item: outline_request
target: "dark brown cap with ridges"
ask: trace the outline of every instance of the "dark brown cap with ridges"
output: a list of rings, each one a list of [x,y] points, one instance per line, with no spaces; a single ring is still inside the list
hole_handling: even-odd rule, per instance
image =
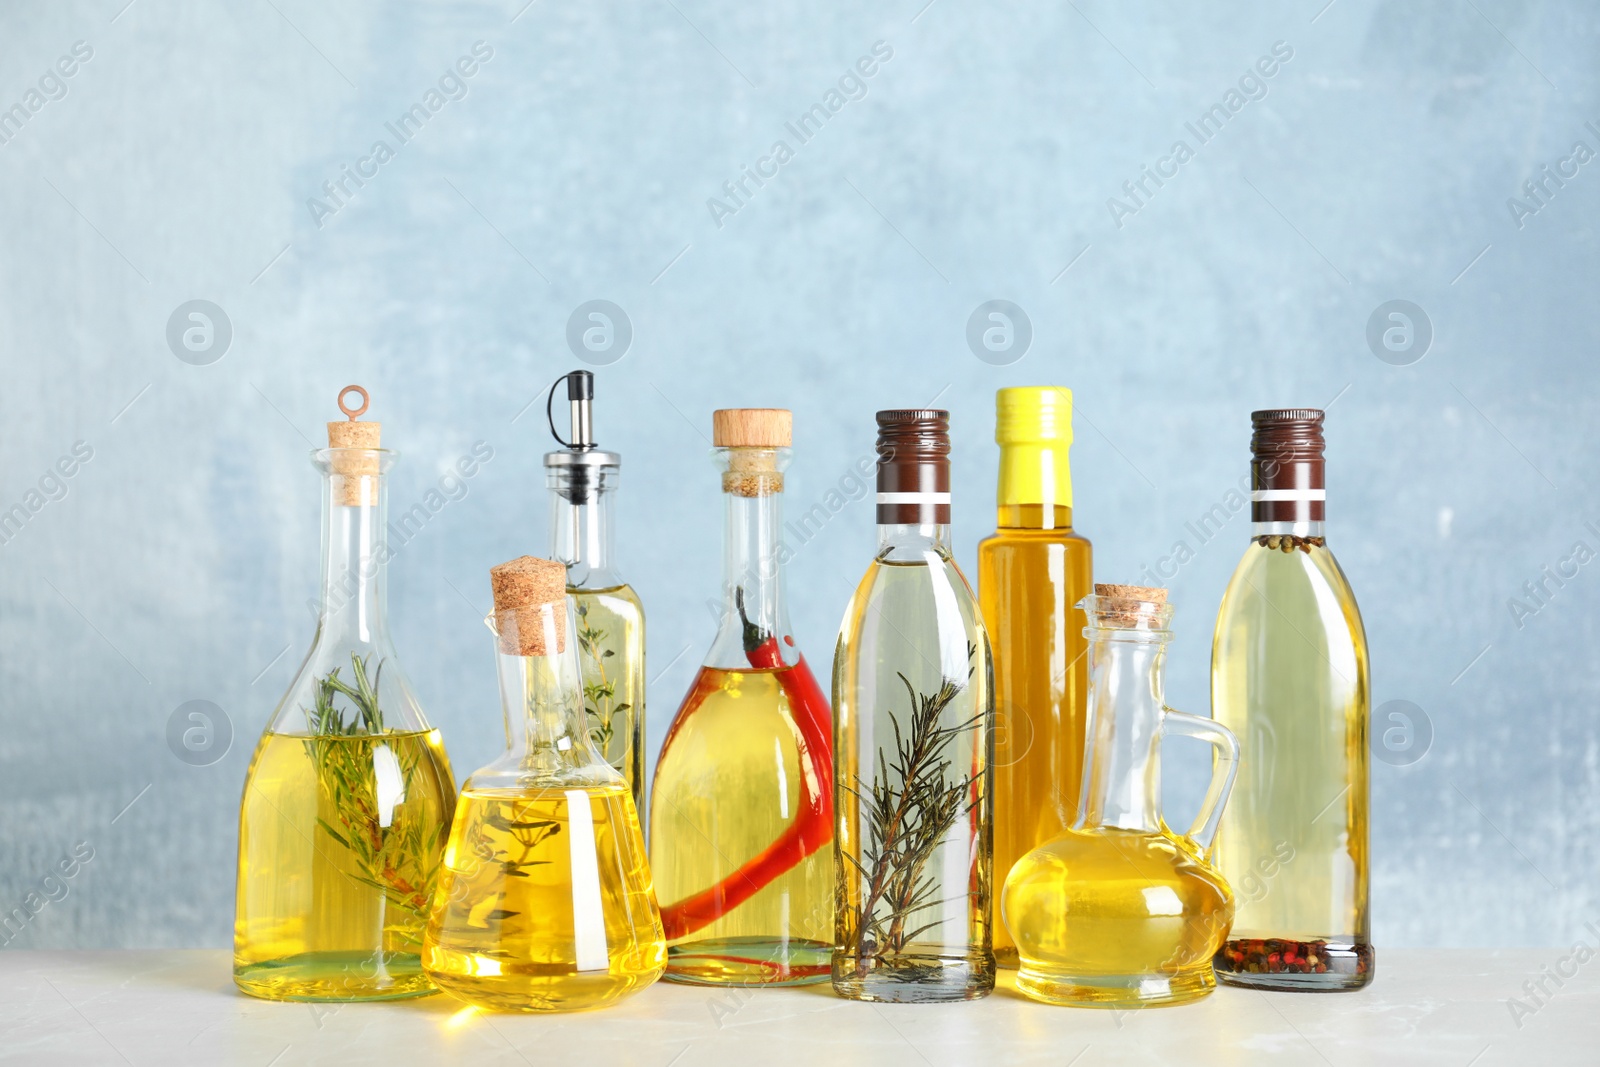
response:
[[[1262,409],[1252,413],[1252,521],[1272,523],[1322,522],[1325,516],[1325,478],[1323,422],[1325,413],[1319,409]]]
[[[566,566],[560,562],[529,556],[523,556],[490,569],[491,583],[500,651],[511,655],[542,656],[565,651],[566,623]],[[550,649],[546,631],[546,605],[554,631],[555,647]]]
[[[877,524],[882,525],[947,525],[950,521],[949,415],[947,411],[934,409],[891,409],[878,412]]]

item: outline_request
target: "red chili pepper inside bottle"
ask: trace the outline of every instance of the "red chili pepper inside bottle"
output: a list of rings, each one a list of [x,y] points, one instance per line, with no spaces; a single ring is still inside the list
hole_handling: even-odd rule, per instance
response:
[[[714,434],[726,503],[725,579],[721,629],[669,729],[657,766],[651,800],[651,866],[669,947],[668,980],[707,984],[797,984],[826,981],[830,973],[834,895],[832,718],[828,702],[790,635],[780,564],[787,555],[781,536],[782,470],[788,463],[792,421],[790,412],[776,409],[734,409],[714,413]]]

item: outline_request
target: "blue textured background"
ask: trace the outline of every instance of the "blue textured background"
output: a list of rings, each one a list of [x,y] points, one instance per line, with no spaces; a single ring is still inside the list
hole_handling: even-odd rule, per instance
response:
[[[965,567],[993,519],[992,391],[1006,384],[1061,383],[1077,392],[1076,523],[1095,542],[1099,577],[1132,581],[1185,540],[1195,554],[1171,579],[1179,632],[1170,665],[1171,703],[1204,712],[1211,618],[1249,529],[1242,512],[1204,543],[1187,529],[1244,474],[1252,407],[1328,404],[1330,538],[1360,597],[1372,646],[1375,701],[1412,700],[1432,720],[1432,749],[1411,766],[1373,765],[1374,940],[1383,945],[1565,945],[1599,912],[1600,738],[1593,565],[1514,618],[1507,602],[1596,533],[1596,212],[1600,162],[1588,162],[1519,225],[1506,201],[1580,142],[1600,150],[1600,12],[1582,3],[1325,1],[1151,9],[1099,0],[991,5],[719,2],[362,5],[260,0],[201,8],[162,0],[0,5],[0,109],[18,105],[77,40],[94,55],[0,147],[0,510],[19,503],[79,440],[94,454],[0,551],[0,912],[16,907],[76,841],[96,855],[10,944],[21,947],[225,945],[230,936],[237,799],[252,745],[308,642],[317,566],[317,477],[305,458],[344,383],[364,382],[400,460],[390,487],[396,512],[418,501],[477,440],[495,457],[398,555],[391,574],[393,626],[409,673],[463,775],[493,756],[502,735],[483,613],[489,564],[547,546],[541,417],[527,404],[575,360],[565,341],[568,315],[591,298],[623,306],[635,333],[622,361],[598,371],[600,439],[626,456],[619,550],[649,612],[651,756],[710,636],[720,556],[719,496],[705,441],[713,406],[790,405],[797,414],[790,515],[822,499],[872,443],[872,411],[935,400],[954,415],[957,550]],[[795,625],[821,673],[848,593],[874,545],[870,507],[852,502],[797,554],[789,575]],[[813,138],[719,227],[707,204],[881,40],[894,53]],[[307,205],[480,40],[494,56],[321,227]],[[1022,360],[1001,368],[976,359],[964,336],[973,308],[999,297],[1024,308],[1034,335]],[[225,758],[192,768],[167,748],[168,716],[194,698],[225,708],[235,735]],[[1420,304],[1435,334],[1423,360],[1394,367],[1368,349],[1367,318],[1391,298]],[[234,338],[219,362],[190,366],[168,350],[167,318],[192,298],[225,308]],[[1184,130],[1277,43],[1294,54],[1206,145]],[[1106,202],[1184,138],[1196,155],[1119,226]],[[1199,755],[1172,752],[1174,794],[1193,792]]]

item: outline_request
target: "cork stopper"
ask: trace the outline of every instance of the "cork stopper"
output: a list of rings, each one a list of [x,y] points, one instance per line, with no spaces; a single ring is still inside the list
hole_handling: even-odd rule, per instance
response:
[[[746,497],[765,496],[783,492],[783,476],[779,468],[777,450],[792,447],[792,412],[786,409],[720,409],[713,412],[713,442],[715,447],[732,449],[728,457],[728,468],[722,475],[724,492]]]
[[[1143,587],[1130,585],[1097,583],[1094,587],[1095,593],[1098,596],[1145,601],[1161,605],[1165,604],[1168,590],[1158,587]]]
[[[378,492],[379,456],[370,453],[381,448],[381,421],[356,421],[370,406],[370,396],[362,386],[351,384],[340,391],[337,400],[339,408],[347,417],[346,421],[327,422],[328,446],[334,453],[331,462],[336,502],[343,506],[371,506],[377,503]],[[356,392],[362,398],[360,407],[352,410],[346,403],[346,395]]]
[[[1167,592],[1166,588],[1097,583],[1094,587],[1096,602],[1092,611],[1092,623],[1103,628],[1164,630],[1172,609],[1166,602]]]
[[[716,447],[743,447],[769,449],[792,447],[792,412],[786,409],[762,409],[720,409],[713,412],[713,442]]]
[[[565,652],[566,630],[566,567],[560,562],[529,556],[524,556],[491,568],[490,575],[499,647],[507,655],[542,656]],[[549,630],[553,630],[554,648],[550,647],[550,634],[547,630],[547,618]]]

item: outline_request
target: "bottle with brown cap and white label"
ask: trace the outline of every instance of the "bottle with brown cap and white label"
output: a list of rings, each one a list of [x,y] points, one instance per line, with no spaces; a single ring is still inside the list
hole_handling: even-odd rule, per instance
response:
[[[792,413],[781,409],[728,409],[713,414],[713,437],[725,503],[724,575],[717,636],[669,728],[656,768],[650,810],[652,868],[669,946],[668,981],[735,986],[804,984],[827,981],[832,940],[834,879],[831,717],[827,701],[792,638],[782,570],[790,549],[782,541],[781,501],[792,436]]]
[[[1311,409],[1277,409],[1252,412],[1252,537],[1222,600],[1214,636],[1211,678],[1213,716],[1237,734],[1243,750],[1238,784],[1218,835],[1218,864],[1239,898],[1233,932],[1216,957],[1217,976],[1229,984],[1284,991],[1356,989],[1371,982],[1375,960],[1370,942],[1368,844],[1370,691],[1367,643],[1353,592],[1325,540],[1324,412]]]
[[[424,967],[439,988],[485,1011],[579,1011],[612,1003],[651,985],[663,972],[666,951],[639,822],[627,782],[596,749],[586,717],[576,618],[567,593],[568,571],[562,562],[525,556],[490,569],[493,631],[508,745],[503,756],[472,774],[463,787],[425,940]]]
[[[628,783],[642,818],[645,808],[645,619],[641,600],[619,571],[614,545],[614,504],[622,457],[597,445],[592,414],[594,384],[592,371],[576,370],[557,379],[547,400],[547,417],[557,387],[565,381],[570,415],[569,440],[560,437],[553,417],[548,419],[552,435],[563,448],[543,456],[550,496],[550,553],[567,566],[567,590],[574,604],[589,731],[596,748]]]
[[[366,390],[350,385],[338,395],[347,420],[328,423],[329,447],[311,456],[323,476],[322,577],[313,644],[256,748],[246,779],[240,816],[234,957],[234,981],[245,993],[270,999],[350,1001],[418,996],[435,991],[421,967],[422,938],[455,801],[454,780],[438,731],[430,726],[407,681],[391,640],[386,617],[386,474],[397,454],[380,447],[381,423],[357,420],[367,407]],[[360,394],[360,408],[345,404],[350,394]]]
[[[1000,911],[1019,953],[1017,988],[1029,997],[1051,1004],[1127,1009],[1187,1002],[1209,994],[1216,984],[1212,960],[1229,929],[1235,907],[1229,887],[1209,860],[1209,850],[1236,775],[1239,745],[1232,732],[1208,719],[1177,712],[1164,704],[1164,666],[1173,609],[1163,588],[1099,584],[1074,606],[1085,612],[1089,683],[1082,785],[1074,824],[1021,856],[1004,881]],[[1191,827],[1181,834],[1167,827],[1161,799],[1161,741],[1171,735],[1197,738],[1214,746],[1212,781]]]
[[[833,989],[842,996],[863,1001],[931,1002],[973,999],[990,993],[996,980],[991,930],[992,832],[991,788],[994,712],[991,648],[974,594],[950,553],[951,498],[948,413],[936,409],[878,411],[877,551],[846,609],[834,658],[836,852],[840,872],[832,965]]]

